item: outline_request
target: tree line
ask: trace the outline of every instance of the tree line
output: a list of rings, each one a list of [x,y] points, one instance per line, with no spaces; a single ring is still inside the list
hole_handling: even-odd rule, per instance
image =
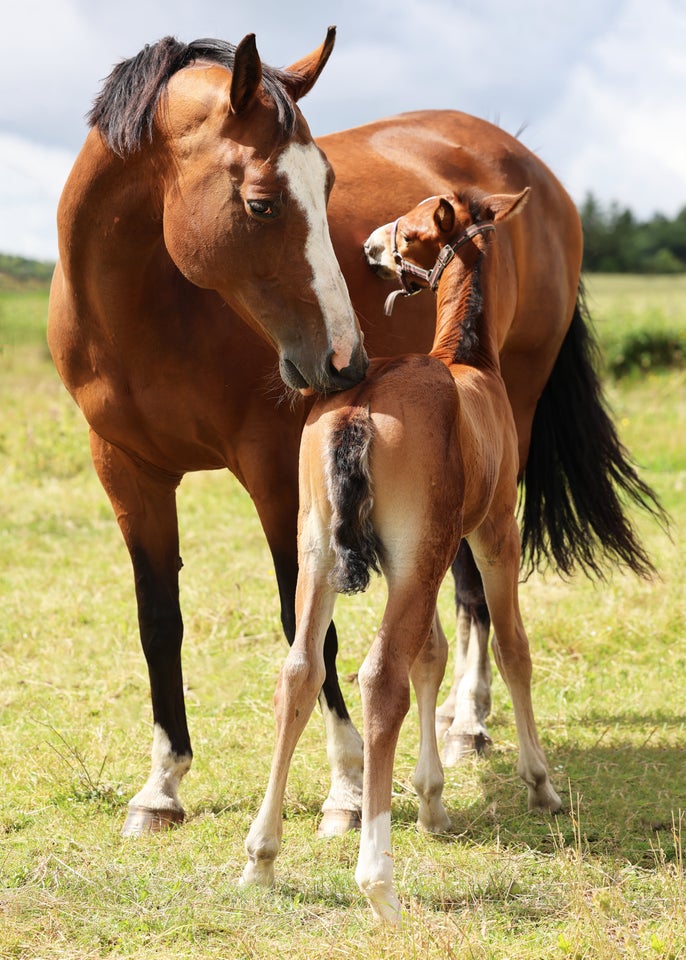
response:
[[[19,285],[37,283],[47,285],[51,278],[54,267],[54,262],[46,261],[38,261],[14,255],[0,254],[0,288],[4,285],[3,281],[13,282]]]
[[[605,207],[589,192],[579,210],[584,228],[584,250],[583,269],[588,272],[610,273],[669,274],[686,272],[686,205],[672,221],[661,214],[655,214],[649,221],[639,221],[629,209],[622,208],[615,202]]]

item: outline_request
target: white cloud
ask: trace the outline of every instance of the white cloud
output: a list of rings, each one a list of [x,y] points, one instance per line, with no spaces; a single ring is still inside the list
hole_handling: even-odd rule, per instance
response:
[[[555,158],[555,169],[578,202],[589,189],[602,201],[616,200],[633,210],[639,217],[650,217],[656,210],[671,216],[686,205],[686,113],[683,102],[686,85],[686,60],[681,50],[681,40],[686,34],[686,6],[672,0],[653,0],[649,9],[639,0],[628,0],[618,20],[590,48],[585,59],[570,72],[564,93],[545,122],[548,127],[555,123],[573,134],[574,144],[567,154]]]
[[[45,260],[55,259],[57,255],[57,241],[55,214],[61,190],[74,160],[74,153],[60,148],[43,146],[14,135],[0,134],[0,251]]]
[[[513,134],[524,124],[523,140],[547,162],[579,202],[590,189],[604,202],[616,199],[644,217],[658,209],[670,215],[686,204],[686,124],[684,118],[686,4],[679,0],[579,0],[458,0],[408,0],[399,7],[393,0],[290,0],[264,0],[259,10],[241,0],[155,0],[142,4],[137,0],[26,0],[3,9],[3,34],[15,40],[5,45],[0,63],[0,88],[8,92],[0,103],[0,251],[53,256],[56,189],[52,178],[64,180],[67,151],[76,152],[86,135],[85,115],[111,65],[170,32],[186,41],[202,36],[220,36],[237,43],[246,32],[255,31],[261,56],[275,66],[285,66],[320,43],[330,22],[339,25],[337,47],[323,75],[302,106],[315,136],[405,110],[430,107],[461,109],[502,125]]]

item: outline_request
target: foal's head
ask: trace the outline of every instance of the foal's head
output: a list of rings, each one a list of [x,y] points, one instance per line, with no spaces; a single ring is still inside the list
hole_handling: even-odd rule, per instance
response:
[[[458,194],[430,197],[393,222],[380,227],[371,234],[364,245],[365,254],[370,267],[381,277],[387,279],[397,277],[406,292],[411,293],[428,286],[435,290],[441,272],[438,259],[444,248],[451,247],[454,253],[463,248],[467,255],[476,246],[482,245],[494,225],[515,216],[524,208],[531,190],[527,187],[519,194],[487,194],[477,188],[472,187]]]

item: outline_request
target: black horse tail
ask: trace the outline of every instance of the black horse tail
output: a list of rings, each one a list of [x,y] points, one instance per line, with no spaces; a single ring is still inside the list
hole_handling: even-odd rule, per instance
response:
[[[606,566],[618,564],[648,578],[656,572],[626,515],[626,502],[633,502],[667,526],[668,518],[655,493],[639,476],[629,454],[620,441],[605,404],[598,372],[599,353],[585,302],[583,287],[580,283],[575,313],[550,377],[539,400],[533,423],[530,449],[524,475],[521,505],[523,563],[526,571],[551,563],[563,575],[570,575],[578,565],[585,574],[603,579]]]
[[[380,573],[381,545],[371,522],[371,512],[373,504],[373,490],[370,472],[369,457],[373,434],[373,426],[368,407],[355,407],[345,413],[332,433],[327,474],[328,494],[332,509],[331,528],[331,545],[335,558],[335,563],[329,575],[329,583],[339,593],[352,594],[366,590],[370,581],[370,571]]]

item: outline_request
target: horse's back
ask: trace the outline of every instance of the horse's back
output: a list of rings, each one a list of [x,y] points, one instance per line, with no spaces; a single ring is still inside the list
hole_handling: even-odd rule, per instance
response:
[[[533,187],[527,214],[541,205],[571,234],[580,229],[579,218],[573,203],[561,184],[541,159],[516,138],[488,121],[457,111],[420,111],[400,115],[319,138],[318,142],[333,165],[337,179],[330,203],[334,221],[338,221],[337,210],[345,206],[350,213],[354,212],[354,228],[360,232],[358,248],[373,227],[378,226],[390,209],[396,208],[398,215],[430,194],[458,192],[461,187],[478,185],[487,193],[518,192],[527,186]]]
[[[434,311],[430,298],[420,296],[405,302],[393,318],[379,322],[389,288],[370,272],[362,254],[362,243],[377,225],[391,221],[428,196],[456,192],[474,185],[490,193],[516,193],[528,185],[532,188],[530,200],[522,215],[499,230],[500,286],[503,291],[503,307],[497,320],[501,343],[520,353],[540,350],[542,339],[554,359],[572,315],[577,292],[581,255],[581,224],[572,200],[546,165],[516,138],[488,122],[458,111],[425,111],[408,113],[324,137],[318,140],[336,171],[336,183],[328,206],[333,242],[364,328],[371,355],[430,349]]]

